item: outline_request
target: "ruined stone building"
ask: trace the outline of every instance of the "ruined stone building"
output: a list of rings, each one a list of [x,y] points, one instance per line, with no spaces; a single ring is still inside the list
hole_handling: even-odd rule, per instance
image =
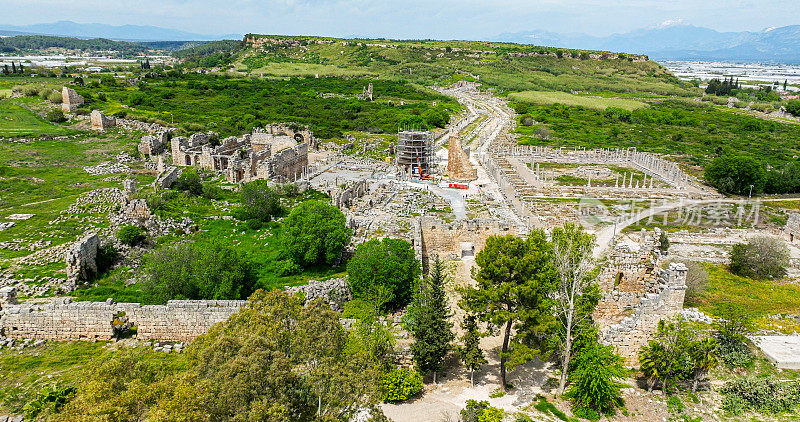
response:
[[[790,243],[794,244],[800,242],[800,213],[793,212],[788,215],[787,223],[784,228],[783,232],[785,239]]]
[[[63,87],[62,90],[62,112],[71,112],[76,109],[81,105],[84,104],[84,98],[71,88]]]
[[[647,344],[652,334],[656,331],[659,321],[679,315],[682,309],[686,290],[687,267],[681,263],[670,263],[665,269],[663,258],[658,246],[660,231],[657,227],[651,234],[643,230],[638,244],[623,244],[615,245],[602,265],[598,283],[603,296],[594,313],[594,318],[600,329],[601,339],[604,343],[613,345],[628,366],[638,366],[638,354],[641,347]]]
[[[169,132],[160,132],[155,136],[149,135],[143,136],[138,147],[139,152],[146,156],[156,156],[162,153],[166,150],[169,143]]]
[[[105,115],[102,111],[98,110],[92,110],[90,117],[91,126],[93,130],[98,130],[103,131],[107,129],[116,125],[116,119],[113,117],[109,117]]]
[[[171,140],[171,147],[173,164],[179,166],[193,166],[204,169],[222,172],[228,181],[233,183],[244,182],[257,179],[270,179],[281,182],[295,181],[303,176],[308,166],[308,151],[310,146],[315,148],[316,142],[312,133],[306,128],[294,130],[284,125],[274,125],[263,129],[255,129],[252,134],[246,134],[240,137],[228,137],[219,142],[218,135],[212,132],[194,134],[188,138],[184,137],[176,137]]]
[[[361,94],[357,95],[357,98],[361,100],[369,101],[373,101],[373,84],[369,83],[367,87],[364,87]]]

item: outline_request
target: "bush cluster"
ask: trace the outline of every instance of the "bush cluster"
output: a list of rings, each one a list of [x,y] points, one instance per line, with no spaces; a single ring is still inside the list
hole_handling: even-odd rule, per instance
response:
[[[391,371],[383,377],[381,384],[382,401],[389,403],[395,403],[407,400],[422,391],[423,385],[423,381],[421,375],[414,371],[409,369],[396,369]]]
[[[730,413],[738,415],[744,411],[751,410],[767,414],[773,414],[791,411],[796,408],[800,402],[800,382],[796,381],[781,382],[772,378],[758,378],[747,376],[749,377],[740,377],[727,382],[720,390],[726,396],[722,403],[722,408]]]

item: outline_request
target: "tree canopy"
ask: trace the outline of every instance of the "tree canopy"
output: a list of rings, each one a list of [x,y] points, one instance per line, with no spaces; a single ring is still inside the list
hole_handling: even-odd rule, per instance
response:
[[[387,238],[380,240],[370,240],[358,246],[352,259],[348,262],[347,267],[348,278],[351,289],[355,297],[373,301],[379,307],[386,307],[394,309],[408,304],[417,285],[417,281],[421,272],[420,265],[410,244],[405,240]]]
[[[350,241],[351,231],[346,225],[346,220],[344,215],[338,208],[324,201],[307,201],[294,208],[284,221],[283,234],[283,244],[291,259],[299,265],[308,266],[323,264],[331,265],[338,261],[345,246]]]

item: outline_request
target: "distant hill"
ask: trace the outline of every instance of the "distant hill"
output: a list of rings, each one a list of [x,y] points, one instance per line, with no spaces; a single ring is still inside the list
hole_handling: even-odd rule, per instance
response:
[[[794,64],[800,62],[800,25],[788,26],[770,29],[759,32],[721,32],[710,29],[688,25],[680,25],[646,29],[641,29],[621,34],[615,34],[605,37],[595,37],[583,34],[560,34],[542,31],[531,31],[501,34],[492,40],[500,41],[568,48],[577,48],[627,52],[647,55],[656,60],[706,60],[774,62]]]
[[[308,36],[282,36],[247,34],[242,45],[211,44],[180,54],[212,57],[205,66],[200,58],[193,60],[203,67],[216,66],[232,66],[237,70],[252,74],[273,77],[357,77],[399,79],[423,85],[439,84],[445,85],[461,80],[475,81],[503,92],[532,90],[536,91],[641,92],[671,95],[691,95],[691,90],[660,65],[640,55],[620,54],[589,50],[577,50],[481,41],[392,40],[380,39],[346,39]]]
[[[18,35],[29,34],[63,36],[83,38],[102,38],[125,41],[206,41],[235,38],[240,40],[241,34],[213,35],[192,33],[178,30],[153,26],[133,25],[126,25],[118,26],[95,23],[82,24],[70,21],[57,21],[59,22],[17,26],[0,24],[0,35],[6,32],[13,31],[18,32],[7,35]]]

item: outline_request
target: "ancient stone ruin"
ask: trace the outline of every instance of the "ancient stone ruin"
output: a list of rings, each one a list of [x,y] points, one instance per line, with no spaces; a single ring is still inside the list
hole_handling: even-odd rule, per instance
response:
[[[319,298],[325,301],[330,305],[332,309],[340,311],[344,309],[344,304],[354,298],[348,284],[347,278],[338,278],[325,281],[317,281],[313,280],[309,281],[308,285],[289,287],[285,290],[291,294],[302,293],[305,297],[305,303],[308,304]]]
[[[625,358],[626,365],[633,366],[638,365],[638,354],[641,347],[647,344],[651,336],[657,330],[658,321],[679,315],[682,309],[686,290],[687,267],[680,263],[671,263],[665,268],[661,268],[664,264],[663,257],[657,245],[661,230],[655,229],[652,235],[643,231],[638,245],[634,244],[616,244],[602,267],[598,282],[603,296],[594,313],[594,319],[600,328],[601,338],[604,343],[613,345],[618,353]]]
[[[90,116],[91,126],[93,130],[105,131],[107,129],[116,125],[116,119],[113,117],[109,117],[105,116],[103,112],[99,110],[93,110]]]
[[[62,111],[67,112],[71,112],[77,108],[84,103],[84,98],[71,88],[63,87],[62,90]]]
[[[464,150],[458,133],[452,133],[449,138],[447,171],[450,178],[455,180],[468,181],[477,180],[477,172],[469,162],[468,154]]]
[[[295,181],[303,176],[308,166],[308,146],[317,144],[309,130],[294,130],[282,125],[274,125],[264,129],[255,129],[252,134],[246,134],[241,137],[228,137],[219,142],[216,133],[197,133],[188,138],[178,137],[172,139],[171,144],[173,163],[178,166],[194,166],[204,169],[223,172],[228,181],[233,183],[244,182],[257,179],[269,179],[282,182]]]
[[[123,316],[129,324],[137,328],[136,339],[144,340],[189,341],[207,332],[212,325],[226,320],[246,305],[246,301],[237,300],[203,301],[181,300],[168,301],[167,305],[141,305],[137,303],[115,303],[110,299],[105,302],[73,302],[68,298],[56,298],[46,304],[17,304],[13,302],[0,302],[0,335],[13,338],[29,338],[62,341],[85,340],[110,340],[116,337],[113,322]]]
[[[361,100],[369,101],[373,101],[373,84],[369,83],[367,87],[364,87],[361,94],[357,95],[357,98]]]
[[[143,136],[138,147],[139,152],[146,156],[156,156],[165,152],[169,144],[170,132],[164,131],[154,136],[150,135]]]
[[[785,226],[783,232],[785,239],[790,243],[795,243],[800,242],[800,213],[794,212],[788,215],[788,218]]]

